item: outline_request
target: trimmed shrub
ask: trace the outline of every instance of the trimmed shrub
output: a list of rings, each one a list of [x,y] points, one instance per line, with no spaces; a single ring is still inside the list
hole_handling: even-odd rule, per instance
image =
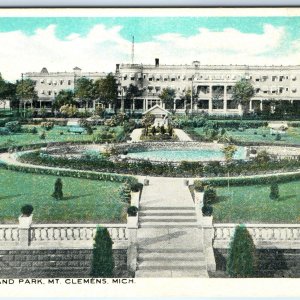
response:
[[[205,187],[204,183],[203,182],[199,180],[195,180],[194,183],[194,188],[196,192],[203,192]]]
[[[23,133],[36,134],[38,133],[38,131],[36,127],[28,127],[26,128],[22,128],[22,131]]]
[[[5,135],[10,135],[11,133],[8,128],[4,127],[5,128],[0,128],[0,136]]]
[[[43,140],[46,138],[46,133],[43,131],[39,136],[40,139]]]
[[[10,132],[15,133],[20,132],[22,127],[21,126],[20,122],[18,121],[10,121],[12,122],[7,122],[5,125],[5,126]]]
[[[213,212],[213,207],[211,205],[205,204],[202,208],[202,212],[203,216],[211,216]]]
[[[203,198],[204,205],[208,205],[213,203],[215,202],[217,198],[217,194],[216,189],[211,186],[207,186],[204,190],[204,200]]]
[[[142,190],[143,186],[143,184],[138,182],[135,182],[131,184],[131,191],[134,192],[138,192]]]
[[[52,129],[54,127],[54,123],[52,122],[42,122],[41,125],[42,128],[48,131]]]
[[[91,271],[90,275],[93,277],[113,277],[114,267],[114,263],[112,245],[113,243],[107,228],[98,227],[96,232],[93,249],[93,254]]]
[[[138,208],[135,206],[130,206],[129,208],[128,206],[127,212],[128,216],[133,216],[133,217],[137,216]]]
[[[126,203],[130,203],[131,197],[131,187],[129,183],[127,182],[125,182],[121,188],[120,191],[120,196],[122,201]]]
[[[62,186],[63,188],[62,180],[59,178],[57,178],[57,179],[54,186],[54,193],[53,191],[52,197],[56,199],[56,200],[60,200],[63,199],[63,195]]]
[[[21,212],[23,216],[25,216],[29,217],[32,213],[34,209],[32,205],[28,204],[25,205],[21,207]]]
[[[269,196],[271,200],[277,200],[279,197],[279,187],[277,182],[275,182],[271,184],[270,189],[270,194]]]
[[[230,277],[239,278],[245,278],[254,277],[256,270],[256,261],[255,246],[252,238],[246,227],[244,225],[240,225],[235,228],[234,235],[230,244],[229,252],[226,267],[226,271]]]
[[[279,134],[277,134],[275,138],[276,141],[280,141],[281,139],[281,135]]]

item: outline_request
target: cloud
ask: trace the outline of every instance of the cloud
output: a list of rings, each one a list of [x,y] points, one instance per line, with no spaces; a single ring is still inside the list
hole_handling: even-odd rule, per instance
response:
[[[47,67],[49,71],[71,71],[75,65],[86,71],[102,71],[109,72],[115,70],[115,64],[130,62],[131,56],[131,41],[126,40],[121,34],[121,26],[106,27],[102,24],[97,24],[84,36],[76,33],[72,33],[64,39],[58,39],[56,32],[56,25],[49,25],[46,29],[39,28],[31,35],[27,35],[21,31],[0,32],[0,71],[5,79],[12,80],[20,78],[22,72],[40,71],[43,67]],[[285,40],[287,33],[285,27],[276,27],[269,24],[264,24],[262,33],[245,33],[232,28],[225,28],[221,31],[215,31],[200,27],[196,34],[189,36],[184,36],[180,33],[164,33],[147,42],[135,43],[135,63],[153,64],[156,57],[160,58],[161,64],[189,64],[194,60],[198,60],[203,64],[297,64],[299,60],[300,41],[295,40],[287,44]]]

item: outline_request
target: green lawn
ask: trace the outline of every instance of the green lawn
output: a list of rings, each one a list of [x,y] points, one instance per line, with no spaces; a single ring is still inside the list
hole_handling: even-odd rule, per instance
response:
[[[213,205],[214,211],[214,222],[231,223],[300,223],[300,181],[292,181],[294,182],[279,184],[280,197],[278,201],[270,200],[269,196],[270,190],[270,185],[255,185],[240,187],[230,187],[228,192],[228,187],[217,188],[218,202]]]
[[[285,135],[281,135],[281,140],[279,141],[276,140],[276,135],[270,135],[270,129],[265,127],[260,127],[256,129],[246,129],[243,131],[228,129],[226,129],[226,133],[231,136],[236,140],[244,142],[274,142],[284,144],[300,144],[300,127],[290,127]],[[204,135],[203,128],[195,128],[193,133],[200,135]]]
[[[20,214],[20,208],[25,204],[32,204],[34,208],[34,223],[41,223],[114,223],[125,222],[125,204],[120,201],[119,194],[120,183],[99,181],[62,177],[63,185],[64,199],[59,201],[51,197],[54,187],[54,183],[57,177],[46,175],[36,175],[0,169],[0,223],[16,223],[17,219]]]
[[[32,126],[28,125],[26,126],[22,126],[23,128],[30,127],[36,127],[38,130],[38,134],[22,133],[13,134],[8,136],[7,135],[3,136],[0,135],[0,147],[15,146],[20,146],[38,143],[51,142],[58,142],[81,141],[93,141],[93,135],[68,133],[68,126],[54,126],[54,128],[48,131],[45,130],[39,126]],[[94,135],[102,131],[103,126],[97,126],[97,130],[94,130]],[[39,134],[44,131],[46,132],[46,137],[44,140],[40,139]],[[120,126],[113,129],[116,134],[121,133],[119,132],[123,130]],[[63,134],[61,135],[61,131]]]

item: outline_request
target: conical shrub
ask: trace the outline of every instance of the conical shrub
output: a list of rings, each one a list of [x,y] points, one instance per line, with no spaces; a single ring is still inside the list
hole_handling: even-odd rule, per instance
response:
[[[98,227],[96,233],[94,242],[91,274],[89,274],[93,277],[113,277],[114,265],[112,246],[113,243],[107,228]]]
[[[62,186],[63,188],[62,180],[59,178],[57,178],[57,179],[54,186],[54,191],[52,195],[55,199],[59,200],[63,199],[63,195]]]
[[[226,269],[227,273],[230,277],[241,278],[250,277],[254,277],[256,270],[256,261],[255,246],[252,238],[246,227],[244,225],[240,225],[235,228],[235,232],[233,238],[231,242],[228,256]]]

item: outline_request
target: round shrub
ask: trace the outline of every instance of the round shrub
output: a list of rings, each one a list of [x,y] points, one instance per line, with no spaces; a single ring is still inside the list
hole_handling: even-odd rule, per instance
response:
[[[12,122],[7,122],[5,125],[5,126],[10,132],[15,133],[20,132],[21,130],[21,125],[19,121],[10,121]]]
[[[205,187],[202,181],[198,180],[195,180],[194,183],[194,188],[196,192],[202,192],[204,191],[204,187]]]
[[[54,123],[52,122],[42,122],[41,125],[42,128],[48,131],[52,129],[54,127]]]
[[[281,139],[281,135],[279,134],[277,134],[275,138],[276,141],[280,141]]]
[[[128,206],[127,212],[128,216],[134,217],[137,216],[138,208],[135,206],[130,206],[129,208]]]
[[[60,135],[64,135],[64,132],[62,131],[60,131]]]
[[[210,205],[204,205],[202,208],[202,212],[203,216],[211,216],[213,212],[213,207]]]
[[[34,209],[32,205],[28,204],[25,205],[21,207],[21,212],[23,216],[25,216],[29,217],[32,213]]]
[[[3,135],[10,135],[11,133],[8,128],[4,127],[5,128],[0,128],[0,136]]]
[[[63,199],[63,195],[62,186],[63,188],[62,180],[59,178],[57,178],[57,179],[54,186],[54,193],[53,191],[52,197],[56,199],[56,200],[60,200]]]
[[[132,183],[131,186],[131,191],[134,192],[138,192],[142,190],[143,186],[143,184],[138,182],[134,182],[136,183]]]

